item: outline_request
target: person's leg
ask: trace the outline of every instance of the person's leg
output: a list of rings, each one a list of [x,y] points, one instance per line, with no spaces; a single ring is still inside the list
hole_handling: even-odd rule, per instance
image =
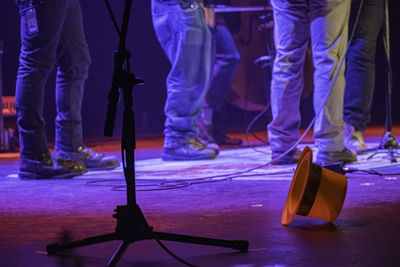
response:
[[[272,122],[268,125],[268,136],[273,154],[273,159],[292,147],[298,139],[299,135],[300,117],[300,98],[303,87],[303,70],[305,54],[309,39],[309,22],[307,14],[306,6],[304,2],[295,4],[281,0],[272,1],[274,16],[274,34],[276,50],[276,54],[273,69],[271,88],[271,105],[273,118]],[[275,164],[293,163],[293,152],[285,157]]]
[[[44,95],[46,83],[49,75],[54,65],[56,57],[56,51],[65,17],[67,1],[58,1],[55,3],[52,1],[48,1],[34,5],[34,10],[29,5],[29,1],[19,1],[21,17],[21,39],[22,43],[17,76],[16,89],[16,98],[17,120],[20,136],[20,153],[21,159],[19,176],[24,179],[68,178],[72,177],[71,170],[53,167],[53,162],[48,148],[45,130],[45,122],[43,116]]]
[[[231,34],[225,25],[221,24],[217,24],[214,30],[213,34],[215,45],[215,58],[213,68],[213,76],[211,85],[207,93],[205,104],[203,108],[199,125],[201,134],[203,132],[204,139],[208,140],[209,139],[223,145],[229,144],[233,145],[237,145],[241,143],[241,139],[229,139],[223,133],[221,126],[215,124],[215,118],[222,109],[229,89],[235,76],[239,62],[240,57],[236,47],[235,43]]]
[[[344,76],[345,64],[339,65],[343,58],[347,45],[348,25],[348,21],[350,9],[350,0],[329,0],[328,2],[319,0],[315,0],[310,4],[311,36],[314,67],[315,67],[314,78],[314,107],[316,114],[316,119],[314,127],[314,138],[317,144],[319,151],[317,158],[318,163],[322,164],[339,161],[351,161],[355,160],[355,155],[349,151],[344,149],[342,132],[344,128],[343,117],[343,102],[345,82]]]
[[[59,165],[68,166],[75,163],[84,163],[82,167],[82,171],[86,171],[86,167],[89,169],[111,169],[120,165],[116,157],[105,157],[100,153],[96,153],[84,146],[83,141],[81,109],[84,90],[85,81],[88,75],[88,67],[91,61],[84,31],[80,4],[79,0],[69,0],[66,13],[65,20],[61,34],[58,49],[58,63],[56,83],[56,105],[57,109],[56,126],[55,153],[55,159]]]
[[[38,30],[36,33],[29,30],[28,21],[32,19],[33,14],[28,14],[29,10],[25,10],[21,15],[21,49],[16,87],[16,106],[18,119],[17,119],[20,135],[20,148],[21,158],[26,158],[36,160],[40,158],[43,153],[48,153],[47,143],[45,131],[45,122],[43,116],[44,95],[46,83],[49,75],[54,65],[56,57],[56,51],[65,17],[66,1],[61,1],[56,4],[50,1],[42,4],[37,4],[35,7]]]
[[[88,73],[88,67],[91,61],[88,48],[85,37],[79,0],[70,0],[67,9],[66,18],[63,27],[58,48],[58,63],[56,83],[56,103],[57,108],[55,146],[55,151],[70,152],[76,152],[79,147],[83,145],[81,109],[84,90],[84,86]]]
[[[344,134],[345,144],[347,147],[358,150],[366,148],[362,134],[365,130],[370,119],[372,102],[375,85],[375,58],[377,39],[382,26],[384,13],[383,6],[384,1],[380,0],[366,0],[363,5],[357,25],[354,25],[356,16],[360,5],[360,0],[352,0],[352,5],[349,24],[350,32],[355,28],[355,34],[348,51],[347,56],[346,79],[346,83],[344,103],[344,120],[346,124],[346,129]]]
[[[173,4],[157,0],[152,0],[152,9],[153,23],[157,37],[172,66],[167,79],[167,98],[164,110],[166,117],[164,135],[165,135],[163,159],[192,159],[211,158],[215,157],[215,151],[208,149],[194,140],[198,135],[198,128],[197,124],[204,98],[210,82],[211,70],[211,32],[205,21],[204,13],[200,5],[195,1],[185,9],[178,4]]]
[[[236,73],[239,62],[240,57],[235,44],[233,38],[231,34],[225,25],[217,25],[215,29],[215,39],[216,44],[215,57],[215,63],[213,69],[213,77],[212,82],[210,88],[207,93],[206,99],[207,105],[215,111],[221,111],[225,98],[233,80]]]

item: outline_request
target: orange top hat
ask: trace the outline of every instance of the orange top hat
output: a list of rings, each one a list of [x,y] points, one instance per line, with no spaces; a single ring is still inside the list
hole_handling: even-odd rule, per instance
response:
[[[307,216],[331,222],[335,221],[341,211],[347,191],[347,177],[312,163],[312,150],[307,146],[303,151],[296,169],[282,215],[281,222],[284,225],[289,225],[296,215]]]

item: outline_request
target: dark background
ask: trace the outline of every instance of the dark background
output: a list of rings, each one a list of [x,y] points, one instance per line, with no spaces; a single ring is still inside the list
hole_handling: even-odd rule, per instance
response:
[[[165,81],[170,65],[156,39],[152,26],[150,11],[150,0],[136,0],[133,4],[128,37],[127,46],[133,55],[131,61],[132,69],[136,76],[146,80],[146,84],[134,87],[134,109],[136,117],[136,131],[139,138],[143,138],[162,135],[163,124],[164,120],[163,109],[166,96]],[[89,77],[86,84],[83,108],[84,132],[85,138],[99,139],[103,137],[103,130],[107,104],[107,95],[110,89],[113,65],[113,54],[118,44],[118,39],[103,1],[81,1],[84,19],[86,35],[92,58]],[[4,54],[2,59],[3,69],[3,95],[13,95],[15,91],[15,81],[20,43],[19,34],[19,21],[18,14],[14,1],[10,0],[1,0],[0,9],[0,40],[4,40]],[[399,91],[400,79],[400,60],[399,51],[400,41],[396,27],[399,23],[399,16],[395,13],[397,1],[390,1],[391,7],[391,36],[393,79],[392,115],[394,124],[400,124],[400,95]],[[377,82],[372,113],[371,125],[383,125],[385,120],[385,68],[384,53],[381,39],[379,40],[377,55]],[[258,113],[252,112],[246,112],[228,104],[226,108],[224,126],[230,131],[244,131],[249,120]],[[54,92],[54,75],[52,75],[47,87],[45,114],[48,128],[48,136],[51,141],[54,137],[54,121],[55,115]],[[302,101],[303,127],[311,120],[313,115],[311,97]],[[125,1],[120,0],[116,1],[110,1],[119,22],[121,21],[123,8]],[[118,139],[121,131],[122,105],[120,103],[113,139]],[[269,120],[268,114],[256,123],[254,129],[264,130]]]

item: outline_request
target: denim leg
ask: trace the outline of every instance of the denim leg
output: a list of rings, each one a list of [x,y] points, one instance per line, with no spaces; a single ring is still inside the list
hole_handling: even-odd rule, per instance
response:
[[[371,115],[371,108],[375,85],[375,56],[377,39],[382,26],[384,14],[383,8],[384,0],[365,0],[355,32],[355,35],[349,49],[347,56],[346,81],[344,104],[344,121],[352,125],[359,131],[365,131],[366,127]],[[360,0],[353,0],[350,18],[350,33],[354,26],[354,21],[360,4]]]
[[[153,0],[152,5],[153,24],[159,41],[166,54],[170,61],[172,66],[166,82],[167,86],[167,98],[164,110],[166,117],[164,134],[165,138],[164,147],[172,146],[176,140],[184,140],[198,136],[197,123],[201,108],[204,102],[204,98],[210,82],[211,70],[211,33],[209,28],[205,21],[203,9],[198,4],[194,4],[193,8],[183,9],[178,4],[164,3],[163,1]]]
[[[240,57],[236,47],[235,43],[231,34],[225,25],[216,25],[213,33],[213,37],[215,40],[215,62],[213,68],[213,78],[210,89],[208,91],[206,98],[207,106],[216,111],[221,111],[226,96],[236,73],[238,66]]]
[[[27,24],[27,17],[25,12],[21,16],[21,48],[16,86],[16,95],[17,123],[19,128],[20,138],[20,152],[21,158],[36,160],[40,159],[41,155],[48,152],[45,130],[45,122],[43,118],[43,111],[45,87],[48,77],[53,67],[56,56],[56,51],[64,22],[67,0],[62,1],[46,1],[42,4],[36,5],[36,14],[39,31],[35,33],[30,33]]]
[[[79,0],[70,0],[67,10],[58,48],[58,65],[56,83],[56,104],[57,108],[55,146],[55,152],[74,152],[78,151],[79,146],[83,145],[82,128],[81,108],[84,90],[84,84],[88,74],[88,67],[91,62],[89,52],[84,33],[80,4]]]
[[[268,126],[268,136],[272,151],[280,152],[285,151],[291,147],[298,140],[300,123],[300,97],[303,87],[303,70],[305,54],[309,39],[309,22],[306,11],[306,5],[302,0],[302,4],[298,2],[294,4],[281,0],[272,1],[274,16],[274,38],[276,50],[276,56],[274,62],[271,86],[271,106],[273,119]]]
[[[314,138],[320,151],[341,151],[343,148],[343,138],[342,133],[344,129],[343,116],[343,102],[345,82],[344,74],[345,68],[345,64],[343,64],[337,76],[337,79],[332,88],[334,78],[338,70],[340,61],[343,59],[347,43],[348,27],[348,22],[350,10],[350,0],[316,0],[310,5],[311,31],[313,61],[315,69],[314,76],[314,106],[315,112],[321,111],[317,115],[314,127]]]

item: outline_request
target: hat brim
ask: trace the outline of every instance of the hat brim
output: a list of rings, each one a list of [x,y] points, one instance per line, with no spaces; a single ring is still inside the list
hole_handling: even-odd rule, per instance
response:
[[[300,157],[290,188],[281,219],[281,223],[284,225],[289,225],[296,215],[299,208],[301,202],[303,198],[309,177],[313,157],[312,154],[312,150],[307,146],[303,151]]]

